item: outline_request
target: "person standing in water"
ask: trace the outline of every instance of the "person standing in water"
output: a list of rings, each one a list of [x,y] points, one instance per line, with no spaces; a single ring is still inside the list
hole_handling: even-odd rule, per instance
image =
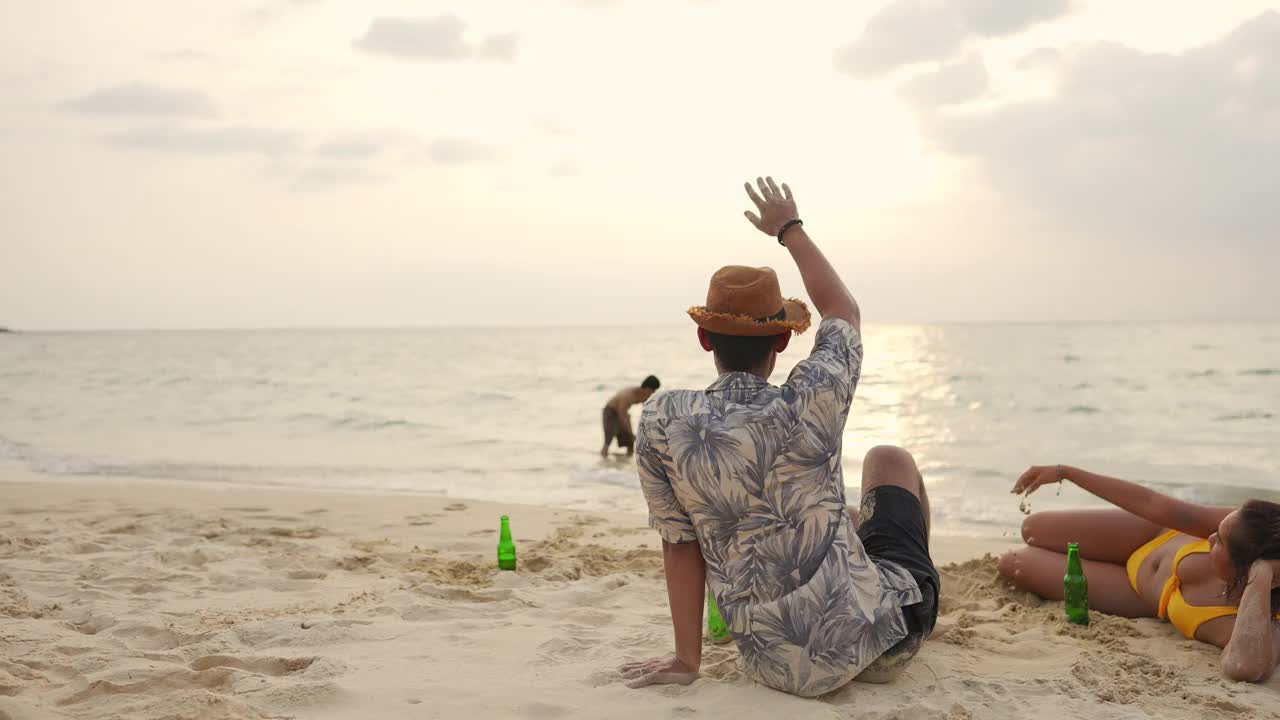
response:
[[[607,457],[609,449],[615,438],[620,448],[625,448],[629,457],[634,453],[635,436],[629,414],[630,407],[647,401],[660,388],[660,381],[656,376],[650,375],[639,386],[626,388],[615,394],[606,404],[602,412],[602,420],[604,435],[604,444],[601,451],[601,457]]]

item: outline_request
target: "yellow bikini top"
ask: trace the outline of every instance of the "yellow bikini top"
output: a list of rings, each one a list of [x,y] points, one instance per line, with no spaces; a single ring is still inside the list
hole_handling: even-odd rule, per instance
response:
[[[1178,572],[1178,567],[1183,558],[1192,554],[1206,554],[1210,552],[1211,546],[1207,540],[1198,540],[1182,547],[1175,556],[1171,576],[1163,588],[1159,616],[1165,618],[1187,638],[1194,639],[1197,629],[1205,623],[1218,618],[1238,615],[1238,606],[1197,606],[1189,604],[1185,599],[1180,588],[1181,582]]]

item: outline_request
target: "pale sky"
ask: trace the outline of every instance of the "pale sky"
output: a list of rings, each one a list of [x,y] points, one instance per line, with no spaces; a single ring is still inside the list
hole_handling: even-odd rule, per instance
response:
[[[792,185],[807,228],[844,274],[870,322],[1244,319],[1280,317],[1280,15],[1273,0],[908,0],[861,2],[699,0],[0,0],[0,325],[32,329],[319,326],[673,324],[704,297],[707,278],[721,264],[775,265],[791,294],[803,293],[785,250],[747,224],[741,182],[766,172]]]

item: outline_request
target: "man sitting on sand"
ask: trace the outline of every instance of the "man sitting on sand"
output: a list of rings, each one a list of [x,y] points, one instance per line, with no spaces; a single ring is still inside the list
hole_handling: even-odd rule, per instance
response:
[[[766,382],[792,335],[808,328],[811,316],[803,302],[783,299],[773,269],[726,266],[713,275],[705,306],[690,309],[702,348],[712,354],[720,377],[704,391],[672,391],[647,404],[641,416],[636,459],[652,525],[662,537],[664,566],[675,639],[675,656],[624,665],[621,672],[633,688],[659,683],[691,683],[697,676],[701,660],[704,589],[708,585],[738,647],[745,670],[762,684],[797,695],[815,696],[835,690],[855,678],[878,682],[891,680],[916,653],[936,622],[939,576],[928,554],[929,506],[922,479],[911,454],[897,447],[874,447],[863,461],[861,516],[857,519],[847,510],[841,463],[842,434],[860,372],[862,356],[859,309],[842,280],[803,229],[790,190],[764,179],[746,189],[760,214],[746,213],[751,223],[787,248],[822,319],[811,355],[797,365],[781,387]]]
[[[625,388],[613,396],[604,407],[602,414],[602,421],[604,433],[604,443],[601,453],[601,457],[607,457],[611,443],[616,439],[619,447],[627,449],[627,455],[631,456],[634,451],[635,437],[630,419],[629,410],[632,405],[644,403],[660,388],[660,380],[655,376],[650,375],[637,387]]]

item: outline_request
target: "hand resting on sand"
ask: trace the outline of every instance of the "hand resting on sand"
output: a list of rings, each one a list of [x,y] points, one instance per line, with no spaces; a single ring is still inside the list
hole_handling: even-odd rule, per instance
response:
[[[620,672],[628,687],[634,689],[656,684],[671,684],[688,685],[698,678],[698,670],[692,670],[682,661],[674,657],[667,657],[638,662],[627,663],[620,668]]]

